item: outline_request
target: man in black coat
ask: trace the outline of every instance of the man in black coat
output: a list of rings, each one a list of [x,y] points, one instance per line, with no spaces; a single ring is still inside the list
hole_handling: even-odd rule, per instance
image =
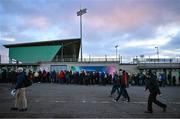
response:
[[[148,100],[148,104],[147,111],[144,112],[147,113],[151,113],[153,112],[152,108],[152,104],[153,102],[157,105],[161,107],[163,109],[163,113],[164,111],[165,113],[167,106],[156,99],[157,95],[161,94],[158,84],[156,80],[156,76],[150,71],[152,70],[149,70],[146,75],[146,87],[145,91],[146,90],[148,89],[150,93],[149,96]]]
[[[26,76],[24,71],[23,73],[23,68],[21,67],[20,66],[17,70],[18,74],[17,72],[17,80],[15,88],[12,92],[15,92],[15,106],[10,109],[12,110],[27,111],[27,100],[25,90],[26,90],[25,85],[25,83],[24,83],[26,79]]]

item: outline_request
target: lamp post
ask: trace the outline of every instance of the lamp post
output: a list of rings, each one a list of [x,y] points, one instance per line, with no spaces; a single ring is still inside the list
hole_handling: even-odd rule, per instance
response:
[[[116,62],[117,60],[117,51],[118,45],[115,46],[116,50]]]
[[[87,8],[83,9],[79,8],[81,9],[77,12],[77,16],[80,16],[80,32],[81,46],[81,63],[83,58],[82,51],[82,15],[85,14],[87,9],[85,9]]]
[[[158,62],[159,60],[159,49],[157,45],[155,48],[156,50],[157,48],[157,52]]]

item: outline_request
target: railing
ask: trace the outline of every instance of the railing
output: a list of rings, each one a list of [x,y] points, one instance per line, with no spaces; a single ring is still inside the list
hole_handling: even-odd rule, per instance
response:
[[[120,63],[120,59],[114,58],[83,58],[82,61],[81,60],[81,58],[77,59],[78,58],[60,58],[52,60],[56,62],[116,62]]]
[[[120,60],[115,58],[84,58],[83,57],[82,62],[120,62]],[[77,60],[80,62],[81,62],[81,59]]]
[[[138,68],[142,69],[149,68],[175,68],[180,69],[180,63],[140,63],[139,65],[138,63]]]
[[[158,63],[180,63],[180,58],[163,58],[159,59],[155,58],[151,59],[153,58],[137,58],[133,59],[133,62],[136,62],[137,64],[148,63],[155,63],[153,64]]]

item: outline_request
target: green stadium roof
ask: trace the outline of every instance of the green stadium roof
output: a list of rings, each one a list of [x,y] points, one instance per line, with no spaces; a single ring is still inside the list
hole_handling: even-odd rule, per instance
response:
[[[51,61],[59,50],[60,50],[61,46],[62,45],[59,45],[55,46],[36,46],[20,47],[15,47],[9,48],[9,55],[10,59],[14,59],[18,61],[20,61],[24,63],[35,63],[43,61]]]
[[[34,63],[43,62],[52,61],[56,54],[60,54],[60,50],[63,46],[63,50],[64,54],[69,54],[67,55],[73,56],[73,53],[79,54],[80,44],[80,39],[70,39],[68,40],[57,40],[49,41],[35,42],[27,43],[13,44],[3,45],[7,48],[9,48],[9,57],[10,59],[14,59],[23,63]],[[73,44],[77,44],[74,46],[76,47],[74,50],[72,46]],[[78,58],[78,55],[75,57]]]

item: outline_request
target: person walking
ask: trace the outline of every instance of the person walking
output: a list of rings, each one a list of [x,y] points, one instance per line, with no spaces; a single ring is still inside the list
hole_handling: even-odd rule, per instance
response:
[[[117,91],[119,95],[119,91],[120,85],[118,82],[118,77],[117,70],[114,74],[113,79],[113,86],[111,90],[111,92],[109,96],[110,97],[112,97],[115,92]]]
[[[118,101],[122,94],[123,95],[124,95],[125,98],[127,98],[127,102],[130,102],[130,98],[126,89],[127,85],[127,79],[126,72],[127,71],[123,70],[124,71],[120,70],[119,78],[120,86],[120,90],[118,96],[118,97],[113,99],[114,102],[118,102]]]
[[[26,79],[26,75],[24,71],[23,73],[23,68],[21,67],[20,66],[17,70],[17,82],[15,88],[12,92],[15,93],[15,103],[14,107],[11,108],[11,110],[27,111],[27,100],[25,90],[27,89],[24,87],[24,83]]]
[[[153,113],[152,104],[153,103],[154,103],[159,106],[163,109],[163,112],[165,112],[167,107],[168,106],[162,103],[156,99],[157,95],[161,94],[158,84],[154,75],[151,71],[152,70],[149,70],[146,75],[146,86],[145,91],[148,90],[149,90],[150,94],[149,95],[148,102],[147,111],[146,109],[145,113]]]

